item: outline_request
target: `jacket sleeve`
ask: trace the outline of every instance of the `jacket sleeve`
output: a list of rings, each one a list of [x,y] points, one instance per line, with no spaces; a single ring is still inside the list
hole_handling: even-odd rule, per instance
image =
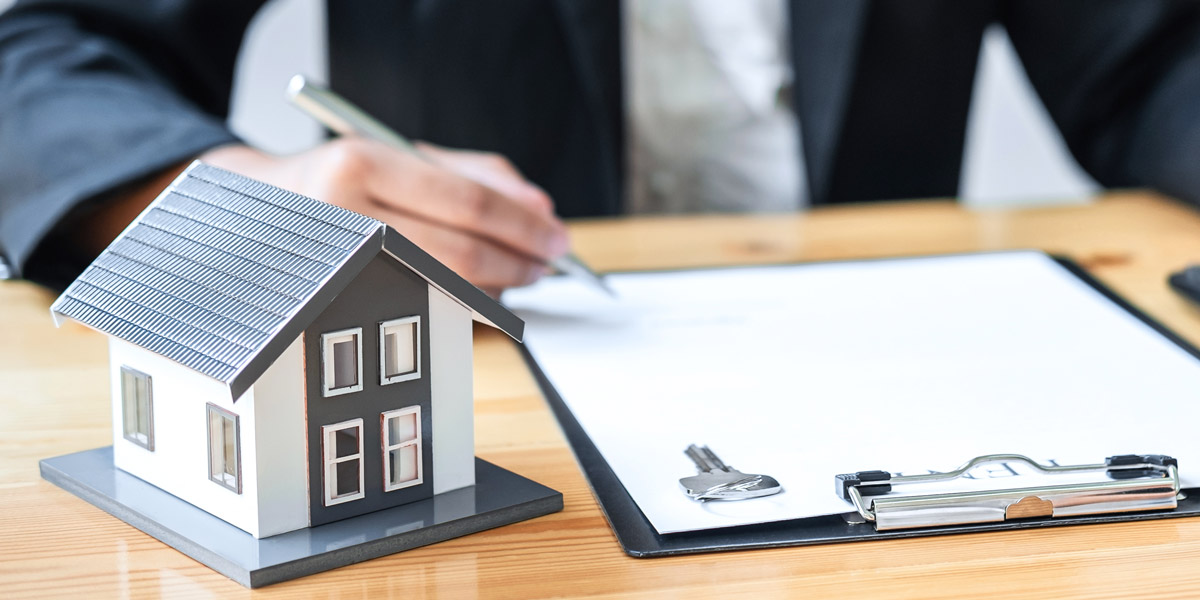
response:
[[[1200,2],[1189,0],[1020,0],[1007,5],[1002,19],[1032,83],[1080,164],[1106,187],[1150,187],[1200,206]]]
[[[28,278],[59,287],[68,283],[92,258],[80,255],[63,232],[63,222],[79,220],[110,192],[236,138],[225,125],[235,61],[244,31],[262,3],[245,0],[144,1],[112,0],[39,1],[22,1],[0,17],[0,267],[6,263],[11,276]]]

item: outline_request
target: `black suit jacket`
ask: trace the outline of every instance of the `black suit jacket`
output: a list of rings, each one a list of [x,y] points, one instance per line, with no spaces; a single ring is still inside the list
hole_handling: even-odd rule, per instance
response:
[[[802,127],[808,181],[814,204],[956,194],[967,112],[982,29],[992,22],[1005,25],[1033,83],[1080,164],[1106,187],[1147,186],[1200,203],[1200,2],[1149,0],[794,0],[789,7],[796,81],[793,99]],[[26,0],[0,19],[0,253],[19,275],[57,284],[70,280],[90,257],[74,255],[62,234],[109,191],[234,138],[224,125],[237,50],[245,28],[262,3],[245,0]],[[445,145],[501,152],[550,193],[564,217],[619,213],[624,159],[619,3],[614,0],[394,0],[328,3],[331,86],[407,135]]]

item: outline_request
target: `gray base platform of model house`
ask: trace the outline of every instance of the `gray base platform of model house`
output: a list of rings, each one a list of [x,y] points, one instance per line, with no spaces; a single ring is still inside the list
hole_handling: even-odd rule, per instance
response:
[[[255,588],[304,576],[560,511],[563,506],[562,494],[476,457],[476,485],[440,494],[429,499],[315,527],[259,539],[114,466],[111,446],[42,460],[40,464],[42,477],[243,585]]]

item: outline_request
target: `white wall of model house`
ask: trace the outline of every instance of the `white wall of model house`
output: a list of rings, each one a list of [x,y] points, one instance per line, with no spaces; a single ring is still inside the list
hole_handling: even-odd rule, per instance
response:
[[[255,455],[258,485],[257,504],[259,516],[259,538],[310,526],[308,478],[304,360],[304,337],[302,333],[275,361],[255,383],[249,393],[253,394],[255,419],[253,431],[243,428],[243,438],[255,437]]]
[[[474,485],[474,425],[472,366],[473,346],[471,313],[464,307],[433,286],[429,286],[430,354],[426,363],[431,382],[433,494]]]
[[[111,336],[109,347],[113,415],[114,465],[260,538],[309,526],[304,412],[302,344],[298,338],[251,388],[233,403],[225,385],[166,358]],[[209,403],[238,416],[241,494],[209,480],[208,416],[206,407]],[[124,438],[121,366],[132,368],[151,377],[154,444],[152,452]]]

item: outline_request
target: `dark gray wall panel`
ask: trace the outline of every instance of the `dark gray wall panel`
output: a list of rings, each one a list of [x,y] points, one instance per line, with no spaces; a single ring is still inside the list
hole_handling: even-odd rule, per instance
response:
[[[429,377],[429,334],[428,283],[381,251],[313,322],[305,332],[304,346],[308,416],[308,439],[310,474],[310,507],[314,526],[430,497],[432,493],[431,388]],[[324,506],[324,468],[321,427],[360,417],[364,422],[364,498],[328,507]],[[385,493],[383,489],[383,463],[380,424],[380,413],[420,404],[422,420],[422,465],[424,480],[421,485]],[[421,316],[421,378],[380,387],[378,326],[382,322],[413,315]],[[321,334],[353,328],[362,327],[363,390],[325,398],[322,389]]]

